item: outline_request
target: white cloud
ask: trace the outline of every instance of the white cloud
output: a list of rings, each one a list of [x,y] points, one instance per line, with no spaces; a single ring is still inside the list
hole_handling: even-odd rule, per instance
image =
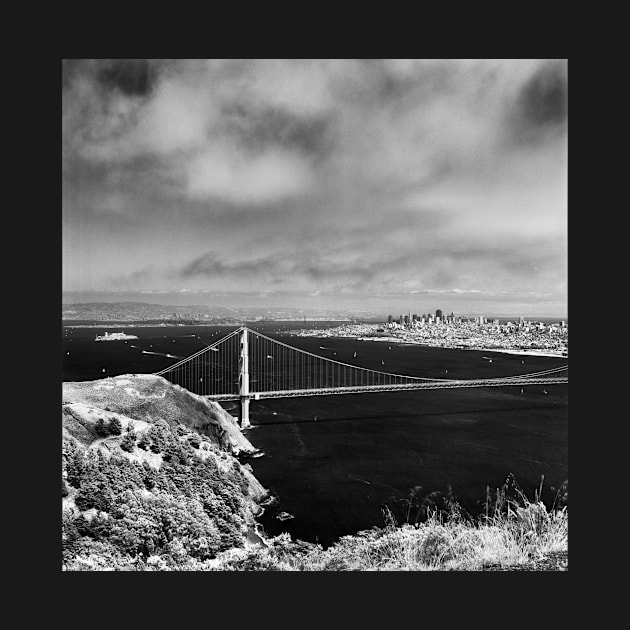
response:
[[[561,286],[565,271],[566,208],[564,135],[560,124],[547,136],[545,124],[532,132],[536,142],[521,142],[519,134],[529,120],[518,119],[519,94],[545,60],[182,60],[161,69],[149,92],[133,95],[99,85],[97,73],[79,75],[65,95],[65,148],[83,160],[67,161],[82,168],[66,189],[74,202],[68,216],[84,212],[94,221],[76,221],[86,233],[81,242],[90,243],[92,260],[74,265],[68,273],[106,277],[123,264],[107,264],[107,251],[124,251],[131,240],[102,209],[126,216],[125,233],[134,227],[134,244],[123,260],[130,268],[148,264],[160,251],[159,269],[151,276],[130,276],[129,286],[176,287],[178,280],[168,274],[212,250],[228,266],[233,251],[266,261],[279,251],[287,261],[304,260],[304,252],[312,247],[312,264],[299,277],[277,261],[254,281],[264,287],[282,282],[286,289],[316,294],[331,287],[374,294],[390,287],[416,296],[433,292],[474,300],[476,293],[498,292],[519,285],[526,291]],[[229,279],[234,289],[245,288],[246,279]],[[211,278],[216,289],[227,285],[228,278]],[[201,277],[191,288],[202,288],[208,280]]]
[[[246,81],[241,80],[238,85],[240,93],[260,101],[266,105],[284,108],[293,113],[304,116],[317,115],[328,111],[336,105],[330,86],[330,69],[329,64],[320,60],[262,60],[257,60],[249,67]]]
[[[186,167],[187,191],[192,198],[218,198],[231,202],[257,205],[275,201],[279,201],[308,192],[313,182],[313,176],[306,161],[296,153],[277,149],[269,150],[259,154],[250,154],[239,151],[233,146],[224,145],[211,147],[195,156]]]

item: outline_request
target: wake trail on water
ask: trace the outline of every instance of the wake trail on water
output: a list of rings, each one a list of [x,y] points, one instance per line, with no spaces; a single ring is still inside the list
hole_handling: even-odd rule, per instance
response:
[[[141,353],[143,354],[147,354],[163,356],[170,358],[180,359],[181,357],[167,353],[154,352],[150,351],[142,350]]]

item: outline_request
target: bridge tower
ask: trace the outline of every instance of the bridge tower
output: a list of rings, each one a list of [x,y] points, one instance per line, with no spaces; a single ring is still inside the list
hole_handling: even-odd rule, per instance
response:
[[[249,407],[250,399],[249,384],[248,339],[248,331],[246,327],[242,327],[240,335],[239,373],[239,391],[241,407],[241,428],[246,428],[251,426],[249,416]]]

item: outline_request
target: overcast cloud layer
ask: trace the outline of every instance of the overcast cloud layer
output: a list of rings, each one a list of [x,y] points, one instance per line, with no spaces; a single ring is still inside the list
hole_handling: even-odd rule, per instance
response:
[[[127,292],[169,304],[172,293],[185,294],[187,303],[373,309],[387,312],[436,310],[559,316],[567,315],[567,63],[562,60],[68,60],[63,62],[63,289],[67,292]]]

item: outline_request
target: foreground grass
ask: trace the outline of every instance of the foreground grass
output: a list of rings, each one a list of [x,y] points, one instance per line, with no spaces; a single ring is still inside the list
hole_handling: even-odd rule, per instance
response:
[[[542,503],[531,503],[523,507],[510,508],[506,513],[482,519],[476,523],[452,516],[446,520],[435,512],[421,524],[397,526],[393,523],[384,528],[365,531],[356,535],[343,537],[333,546],[326,550],[302,543],[293,543],[286,533],[271,540],[268,547],[243,550],[231,550],[208,562],[207,570],[350,571],[447,571],[480,570],[489,566],[506,568],[524,565],[543,558],[553,553],[566,551],[568,542],[568,516],[566,508],[550,512]]]
[[[540,501],[531,502],[521,493],[517,501],[507,498],[505,491],[498,491],[493,505],[481,517],[474,519],[465,515],[454,505],[448,514],[436,510],[422,523],[398,525],[389,511],[385,511],[386,526],[343,537],[326,551],[319,545],[292,540],[287,533],[267,540],[265,545],[231,549],[219,554],[215,558],[202,561],[188,557],[160,556],[113,562],[97,556],[79,557],[66,570],[108,570],[245,571],[477,571],[490,567],[508,570],[532,565],[552,554],[567,552],[568,543],[568,513],[566,507],[549,509]]]

